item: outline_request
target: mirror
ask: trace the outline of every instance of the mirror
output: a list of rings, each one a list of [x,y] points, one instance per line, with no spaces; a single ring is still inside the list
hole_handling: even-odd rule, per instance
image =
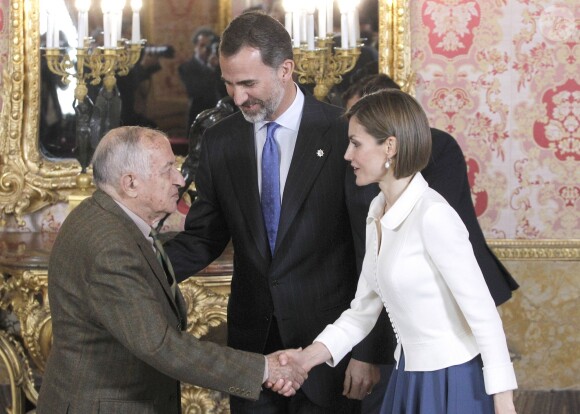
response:
[[[80,187],[76,180],[81,168],[76,160],[69,158],[58,159],[45,155],[39,148],[39,136],[41,85],[40,81],[41,65],[39,25],[40,21],[40,9],[39,0],[0,0],[3,16],[4,41],[0,45],[0,53],[2,69],[1,91],[0,146],[0,212],[13,215],[20,224],[24,225],[22,218],[24,214],[33,212],[47,205],[67,200],[68,194]],[[379,31],[378,35],[379,55],[379,70],[388,74],[404,87],[410,84],[410,43],[407,0],[378,0]],[[199,25],[210,22],[221,32],[238,6],[237,0],[220,0],[216,2],[208,0],[204,2],[195,2],[196,12],[200,14]],[[171,7],[176,8],[173,13],[184,14],[194,5],[193,1],[175,1],[165,2],[145,0],[143,10],[149,8],[154,12]],[[182,96],[161,100],[156,110],[174,111],[180,104],[183,109],[187,106],[187,99]],[[159,15],[148,15],[143,12],[143,34],[151,33],[152,24],[164,21]],[[153,37],[148,42],[153,45],[160,39]],[[175,115],[185,125],[184,115]],[[167,29],[175,22],[167,21]],[[189,27],[197,27],[190,22]],[[164,30],[156,27],[155,31]],[[208,4],[205,8],[200,4]]]

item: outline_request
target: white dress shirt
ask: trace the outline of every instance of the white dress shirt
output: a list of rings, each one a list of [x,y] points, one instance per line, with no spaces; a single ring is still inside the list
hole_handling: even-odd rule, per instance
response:
[[[366,252],[356,294],[350,306],[334,324],[328,326],[315,340],[326,345],[332,356],[331,365],[335,365],[360,341],[371,331],[384,305],[388,312],[397,338],[395,357],[397,364],[403,347],[405,355],[405,371],[432,371],[464,363],[481,353],[486,392],[492,394],[517,388],[515,375],[507,347],[501,320],[474,255],[465,226],[455,211],[440,194],[430,188],[421,174],[417,173],[403,193],[388,211],[381,217],[385,204],[385,196],[381,193],[371,202],[366,229]],[[378,229],[379,224],[381,231],[380,244]]]
[[[280,156],[280,195],[282,200],[286,181],[290,166],[301,120],[304,103],[304,93],[295,85],[297,91],[295,99],[289,108],[275,120],[281,127],[276,130],[275,137]],[[262,182],[261,172],[262,154],[264,145],[267,137],[267,124],[272,121],[264,121],[254,124],[255,143],[258,178],[258,186],[261,196]]]

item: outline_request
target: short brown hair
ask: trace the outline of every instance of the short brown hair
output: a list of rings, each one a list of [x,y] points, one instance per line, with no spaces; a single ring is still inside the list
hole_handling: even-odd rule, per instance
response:
[[[432,139],[427,117],[420,105],[415,99],[406,93],[395,89],[377,91],[364,96],[349,109],[345,115],[349,120],[354,117],[357,121],[369,134],[375,138],[378,144],[383,143],[388,137],[393,136],[397,138],[398,148],[393,165],[395,178],[407,177],[412,175],[426,167],[431,154]]]
[[[238,53],[242,48],[247,47],[253,48],[260,51],[262,62],[269,67],[276,69],[287,59],[293,60],[292,42],[290,36],[283,25],[272,17],[257,11],[244,13],[232,20],[223,33],[220,44],[219,49],[220,54],[225,57],[230,57]]]

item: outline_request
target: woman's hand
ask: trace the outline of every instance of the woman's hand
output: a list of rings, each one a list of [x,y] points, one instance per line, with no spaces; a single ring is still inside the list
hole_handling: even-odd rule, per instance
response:
[[[278,357],[281,365],[283,366],[290,362],[298,363],[307,373],[313,367],[331,359],[332,357],[326,346],[319,342],[315,342],[303,350],[299,349],[295,350],[290,349],[282,351]]]
[[[513,390],[501,392],[493,395],[495,410],[495,414],[515,414],[516,412],[513,400]]]

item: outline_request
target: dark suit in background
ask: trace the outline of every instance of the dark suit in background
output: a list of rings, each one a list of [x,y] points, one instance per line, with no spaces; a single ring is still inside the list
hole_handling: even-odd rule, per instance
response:
[[[440,193],[458,213],[468,230],[470,240],[477,260],[496,305],[502,304],[512,296],[511,292],[518,288],[518,284],[489,248],[477,220],[471,196],[464,156],[456,140],[446,132],[431,128],[432,138],[432,154],[428,165],[422,172],[430,187]],[[370,202],[380,191],[377,184],[360,187],[356,186],[353,170],[349,168],[346,183],[346,193],[350,217],[356,241],[355,246],[357,250],[357,263],[359,271],[364,255],[364,244],[366,219]]]

